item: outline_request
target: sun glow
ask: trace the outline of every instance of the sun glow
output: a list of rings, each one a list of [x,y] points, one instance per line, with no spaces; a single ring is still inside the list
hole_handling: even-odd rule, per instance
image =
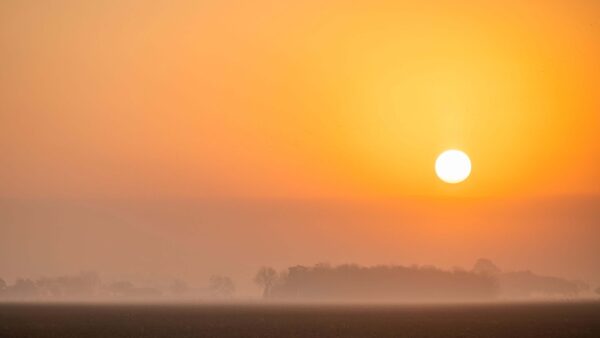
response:
[[[471,162],[467,154],[459,150],[447,150],[438,156],[435,165],[435,170],[438,177],[443,181],[447,183],[454,184],[459,183],[468,178],[471,172]]]

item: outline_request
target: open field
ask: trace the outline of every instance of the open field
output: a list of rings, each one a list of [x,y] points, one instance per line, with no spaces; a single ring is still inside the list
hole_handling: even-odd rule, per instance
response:
[[[0,304],[0,337],[236,337],[483,337],[600,337],[600,303],[590,303],[463,305],[445,305],[399,306],[391,305],[370,306],[329,305],[325,306],[307,305],[91,305],[62,304],[56,305],[22,304]]]

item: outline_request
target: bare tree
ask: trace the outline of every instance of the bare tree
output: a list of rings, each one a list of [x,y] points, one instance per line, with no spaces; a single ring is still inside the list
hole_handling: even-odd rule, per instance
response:
[[[233,282],[230,277],[224,276],[215,275],[209,278],[209,289],[213,296],[229,298],[232,297],[235,291],[235,287]]]
[[[261,267],[258,271],[253,281],[258,285],[263,288],[263,298],[267,298],[270,296],[272,287],[277,279],[277,273],[274,268],[268,267]]]

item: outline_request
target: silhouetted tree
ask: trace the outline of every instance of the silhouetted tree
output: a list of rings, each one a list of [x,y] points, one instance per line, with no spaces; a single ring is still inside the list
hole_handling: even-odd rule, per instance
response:
[[[268,297],[282,299],[344,300],[381,300],[385,301],[443,300],[491,299],[497,295],[497,285],[493,277],[468,271],[460,270],[447,271],[429,266],[422,267],[416,266],[411,267],[397,266],[380,266],[364,267],[356,265],[342,265],[334,267],[326,265],[320,264],[313,267],[297,266],[288,268],[286,274],[280,274],[276,281],[269,290]]]
[[[0,292],[4,291],[7,287],[7,286],[6,282],[2,279],[0,277]]]
[[[209,282],[209,289],[212,295],[216,297],[226,297],[228,298],[234,295],[235,287],[233,282],[230,277],[224,276],[215,275],[210,277]]]
[[[274,268],[268,267],[261,267],[258,271],[253,281],[258,285],[263,288],[263,298],[267,298],[270,296],[272,288],[275,283],[277,279],[277,273]]]
[[[503,296],[510,298],[519,298],[543,295],[546,296],[557,296],[572,297],[577,296],[581,291],[589,290],[588,286],[581,282],[568,280],[556,277],[538,275],[530,271],[504,272],[497,277],[502,288]]]
[[[492,261],[488,259],[480,258],[475,263],[473,268],[473,272],[480,274],[485,274],[493,276],[501,273],[501,271]]]
[[[41,294],[45,296],[62,297],[90,297],[96,292],[98,287],[100,284],[100,279],[96,273],[90,272],[83,272],[78,275],[70,276],[62,276],[49,278],[45,277],[36,280],[35,283]]]
[[[38,296],[39,292],[34,281],[30,279],[18,278],[15,283],[15,284],[7,288],[9,295],[10,296],[18,298],[29,298]]]

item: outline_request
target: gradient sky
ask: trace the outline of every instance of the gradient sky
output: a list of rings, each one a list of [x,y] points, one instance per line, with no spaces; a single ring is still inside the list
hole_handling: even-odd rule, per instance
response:
[[[9,1],[0,2],[0,231],[0,276],[59,272],[87,268],[122,274],[142,265],[138,272],[202,277],[213,271],[244,276],[258,265],[331,262],[465,264],[485,255],[505,265],[600,281],[599,248],[589,238],[599,237],[600,153],[600,4],[593,0],[553,1],[263,1]],[[460,148],[472,156],[473,175],[461,185],[446,185],[435,177],[434,158],[447,148]],[[224,252],[217,261],[202,258],[220,248]],[[27,254],[14,260],[25,245]],[[104,248],[114,245],[114,252],[107,254]],[[137,261],[141,252],[148,262]]]

